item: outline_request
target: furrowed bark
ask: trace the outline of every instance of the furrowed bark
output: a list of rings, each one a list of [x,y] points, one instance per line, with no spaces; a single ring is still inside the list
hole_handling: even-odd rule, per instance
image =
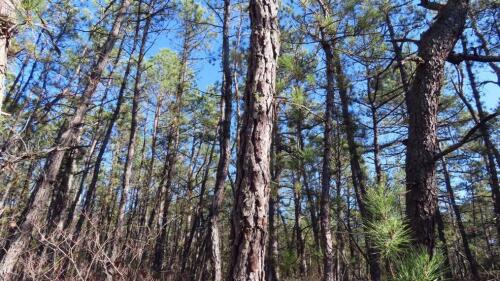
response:
[[[268,208],[270,188],[270,155],[274,113],[274,96],[276,89],[276,76],[277,60],[280,49],[278,15],[278,2],[274,0],[250,0],[249,10],[251,25],[250,50],[248,61],[247,84],[245,90],[245,109],[240,134],[240,148],[238,152],[237,169],[237,177],[235,185],[235,202],[232,214],[232,247],[231,262],[228,280],[237,281],[265,281],[265,266],[264,266],[268,229]]]
[[[434,156],[438,152],[437,131],[437,117],[440,91],[443,83],[445,61],[463,31],[468,9],[468,0],[449,0],[438,13],[436,20],[431,24],[430,28],[421,35],[418,51],[418,57],[422,58],[422,63],[418,64],[413,81],[405,100],[408,112],[408,133],[406,163],[406,210],[413,236],[417,244],[426,248],[431,255],[435,244],[435,215],[437,204],[437,191]]]

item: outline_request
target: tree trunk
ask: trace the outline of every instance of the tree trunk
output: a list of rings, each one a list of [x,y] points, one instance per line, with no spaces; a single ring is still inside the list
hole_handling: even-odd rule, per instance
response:
[[[180,269],[183,274],[179,274],[178,280],[195,280],[196,270],[191,270],[189,274],[184,272],[186,272],[191,246],[193,242],[196,232],[196,230],[200,228],[201,221],[203,218],[203,208],[207,183],[209,176],[210,169],[212,164],[213,156],[214,152],[215,142],[211,146],[210,153],[209,151],[208,161],[202,166],[206,166],[201,185],[200,190],[199,200],[194,213],[194,218],[187,236],[186,242],[184,245],[182,253],[181,265]],[[194,264],[195,268],[199,265],[195,265]]]
[[[333,132],[334,100],[334,71],[332,47],[328,42],[322,40],[322,47],[325,53],[326,59],[327,84],[326,95],[326,106],[324,120],[323,161],[321,183],[322,190],[320,200],[320,213],[321,235],[323,255],[323,281],[331,281],[335,280],[336,276],[334,272],[333,249],[333,244],[332,235],[330,229],[330,189],[332,174],[331,166],[333,159],[333,153],[332,149],[333,143]]]
[[[454,193],[453,189],[451,185],[451,180],[444,157],[441,161],[447,194],[450,200],[451,205],[455,214],[459,232],[461,237],[465,255],[468,261],[470,268],[472,280],[476,281],[480,281],[481,279],[479,274],[478,267],[475,257],[473,255],[469,245],[469,242],[462,219],[461,213],[459,208],[456,202]]]
[[[271,182],[272,184],[269,199],[269,241],[267,250],[266,271],[266,281],[280,281],[279,262],[278,233],[277,232],[277,222],[276,218],[278,214],[279,206],[279,195],[280,179],[283,168],[283,164],[281,159],[278,158],[281,151],[281,136],[277,122],[278,118],[279,106],[276,104],[273,133],[271,163]]]
[[[149,12],[146,17],[137,60],[136,74],[133,93],[131,118],[129,139],[126,158],[124,166],[124,170],[121,195],[118,207],[118,220],[115,231],[114,242],[112,248],[111,262],[115,262],[121,250],[120,247],[124,244],[122,240],[125,233],[126,227],[125,218],[126,208],[131,187],[130,183],[132,176],[133,161],[135,156],[136,138],[138,123],[138,118],[141,95],[141,89],[140,87],[143,69],[142,68],[142,63],[144,59],[150,26],[151,25],[152,17]],[[139,33],[141,17],[141,12],[142,0],[137,3],[138,6],[135,35]]]
[[[247,83],[245,91],[245,108],[240,135],[240,148],[238,152],[237,169],[237,177],[235,187],[235,202],[232,214],[232,249],[230,270],[228,280],[239,281],[265,281],[264,263],[267,240],[268,222],[268,208],[270,188],[270,156],[274,111],[274,96],[276,89],[276,74],[277,62],[280,46],[279,38],[278,9],[278,2],[274,0],[250,0],[249,10],[251,25],[250,50],[248,62]]]
[[[53,184],[56,180],[62,161],[68,149],[76,145],[75,141],[79,139],[86,112],[91,103],[91,99],[101,79],[102,74],[112,50],[121,33],[121,26],[126,14],[126,12],[130,4],[129,0],[121,1],[119,10],[113,24],[112,29],[100,50],[97,60],[86,81],[84,90],[76,111],[64,132],[56,142],[58,148],[49,154],[44,171],[38,181],[37,193],[25,220],[19,223],[20,228],[6,248],[6,253],[0,266],[2,269],[0,273],[6,280],[10,280],[13,276],[15,266],[19,258],[28,247],[32,235],[36,234],[38,228],[44,226],[40,225],[48,207],[51,189]]]
[[[138,33],[135,33],[134,38],[134,43],[130,52],[129,59],[122,78],[115,108],[108,123],[104,137],[94,164],[93,172],[91,180],[86,192],[83,204],[82,211],[76,224],[74,232],[76,236],[80,233],[83,224],[90,214],[92,199],[96,190],[99,177],[100,170],[105,152],[108,144],[111,139],[111,135],[115,124],[119,116],[123,102],[126,89],[127,89],[128,79],[134,60],[133,56],[135,51]],[[75,206],[73,206],[69,216],[65,227],[69,227],[73,216]]]
[[[444,264],[444,270],[445,276],[447,280],[453,280],[453,275],[452,273],[450,259],[448,251],[447,240],[445,234],[445,229],[443,219],[440,211],[439,208],[436,211],[436,218],[438,229],[438,234],[439,238],[441,241],[442,245],[441,250],[442,248],[444,259],[445,257]]]
[[[473,29],[474,33],[478,38],[481,44],[481,47],[487,56],[491,55],[490,47],[489,46],[488,42],[477,26],[477,22],[476,17],[473,13],[469,13],[469,17],[472,29]],[[500,67],[494,62],[487,62],[490,67],[495,73],[497,77],[497,84],[500,85]]]
[[[302,195],[301,188],[299,181],[295,179],[292,180],[293,184],[294,210],[295,219],[294,222],[296,248],[299,265],[299,274],[302,278],[306,276],[307,270],[307,265],[305,257],[305,244],[300,223],[302,214]]]
[[[426,248],[431,255],[435,244],[435,215],[437,204],[437,190],[434,157],[438,150],[437,135],[437,116],[440,91],[443,83],[444,69],[445,62],[464,28],[468,7],[468,0],[450,0],[440,10],[437,17],[428,30],[422,33],[419,45],[418,56],[422,61],[416,68],[415,76],[406,98],[406,104],[409,116],[408,125],[408,134],[406,160],[406,210],[413,236],[417,244]]]
[[[152,268],[157,274],[162,270],[164,257],[166,248],[168,211],[170,206],[170,194],[174,176],[177,160],[177,155],[179,146],[182,99],[185,89],[186,76],[188,59],[190,55],[190,41],[192,38],[186,32],[184,40],[181,64],[181,68],[178,79],[175,96],[175,103],[173,111],[173,119],[170,128],[169,137],[167,148],[168,153],[166,159],[163,179],[165,179],[160,185],[160,199],[163,195],[163,204],[160,222],[160,234],[156,239],[154,249],[154,254]],[[150,222],[153,218],[153,214],[150,219]]]
[[[485,146],[484,157],[486,161],[488,173],[489,173],[491,190],[492,194],[495,217],[495,221],[497,230],[497,238],[500,238],[500,190],[497,169],[498,164],[500,168],[500,155],[495,145],[492,141],[488,125],[485,124],[480,127],[480,131],[482,135]],[[480,94],[472,67],[473,66],[471,61],[465,61],[466,71],[469,79],[472,92],[476,106],[479,120],[475,119],[476,123],[481,122],[486,116],[482,106]],[[467,54],[467,43],[463,35],[461,39],[464,54]],[[470,107],[471,115],[476,116]]]
[[[232,78],[230,64],[229,28],[230,22],[230,0],[224,0],[224,12],[222,37],[223,41],[222,52],[223,82],[221,104],[220,135],[219,140],[220,152],[213,197],[209,216],[207,232],[205,243],[207,248],[206,254],[209,260],[205,264],[204,272],[209,274],[209,276],[205,276],[204,280],[222,281],[222,261],[220,251],[220,236],[218,223],[220,210],[222,206],[224,195],[224,185],[227,177],[229,164],[231,153],[231,146],[230,142],[231,132],[232,104]]]

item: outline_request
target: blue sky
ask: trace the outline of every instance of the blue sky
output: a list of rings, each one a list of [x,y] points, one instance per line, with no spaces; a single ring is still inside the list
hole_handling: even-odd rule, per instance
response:
[[[212,31],[217,33],[215,39],[210,41],[210,49],[196,50],[192,56],[197,59],[191,62],[191,68],[196,72],[195,82],[198,88],[203,91],[208,87],[221,80],[220,49],[220,44],[221,40],[220,35],[221,29],[212,28]],[[174,30],[157,35],[153,38],[154,42],[147,55],[154,56],[160,49],[165,48],[171,49],[175,51],[179,51],[181,42],[179,42],[178,34],[175,30],[175,26],[172,26]],[[484,106],[492,111],[500,105],[500,90],[498,85],[494,83],[486,83],[481,86],[482,99]],[[496,76],[486,64],[475,63],[474,70],[479,81],[496,81]],[[469,91],[468,82],[466,80],[466,91]],[[211,56],[213,61],[209,62],[208,56]],[[237,20],[233,21],[233,30],[235,24]],[[305,48],[313,49],[313,45]],[[318,56],[322,56],[322,52],[318,52]],[[321,57],[317,60],[322,61]],[[215,21],[218,18],[214,17]]]

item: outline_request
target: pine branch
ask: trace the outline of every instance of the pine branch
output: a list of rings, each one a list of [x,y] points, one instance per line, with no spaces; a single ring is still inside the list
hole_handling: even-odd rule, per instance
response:
[[[487,116],[478,123],[471,129],[469,131],[460,141],[452,145],[451,145],[434,156],[433,161],[437,161],[448,154],[458,149],[469,142],[475,139],[478,136],[475,136],[476,131],[486,124],[489,121],[500,115],[500,113],[495,113]]]
[[[448,63],[449,62],[457,65],[464,61],[488,62],[500,62],[500,56],[490,55],[482,56],[484,55],[468,54],[458,54],[453,52],[452,51],[447,58]]]

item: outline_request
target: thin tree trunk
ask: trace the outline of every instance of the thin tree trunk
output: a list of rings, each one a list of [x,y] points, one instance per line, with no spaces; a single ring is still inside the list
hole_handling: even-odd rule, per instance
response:
[[[332,149],[333,143],[333,118],[335,109],[334,100],[334,65],[332,64],[333,54],[333,49],[331,45],[325,41],[322,41],[322,47],[325,53],[326,57],[327,87],[326,92],[326,106],[324,120],[323,161],[321,183],[320,212],[321,238],[323,254],[323,281],[332,281],[336,279],[336,275],[334,271],[333,248],[333,242],[330,227],[330,190],[332,174],[331,166],[333,159],[333,153]]]
[[[477,22],[476,17],[473,13],[469,13],[469,19],[473,30],[475,35],[477,36],[481,44],[481,46],[486,56],[492,55],[491,54],[490,48],[488,42],[477,26]],[[495,73],[497,77],[497,84],[500,85],[500,67],[494,62],[487,62],[490,67]],[[500,162],[497,164],[500,165]]]
[[[167,147],[168,153],[165,164],[164,176],[165,182],[160,184],[160,191],[163,197],[163,204],[160,222],[160,234],[156,239],[154,249],[154,254],[152,268],[156,273],[160,273],[163,267],[163,262],[166,249],[167,229],[167,223],[170,204],[170,196],[177,159],[178,148],[179,146],[182,99],[185,89],[185,79],[187,68],[188,59],[190,54],[189,49],[190,38],[189,34],[185,34],[181,63],[181,69],[179,74],[175,96],[175,104],[173,112],[173,120],[171,126],[170,134]],[[150,221],[154,218],[151,216]]]
[[[134,42],[130,51],[130,55],[123,76],[118,94],[116,105],[108,124],[102,143],[95,161],[92,177],[86,192],[81,213],[75,227],[74,233],[77,237],[80,232],[86,219],[90,216],[92,202],[99,178],[100,170],[105,152],[108,144],[111,139],[111,135],[115,124],[118,119],[123,101],[128,82],[128,77],[130,73],[134,59],[133,56],[135,51],[138,34],[137,31],[134,36]],[[71,218],[68,214],[68,219],[66,225],[66,227],[70,226],[75,207],[73,207],[71,213]]]
[[[444,264],[444,270],[445,276],[447,280],[453,280],[453,275],[452,273],[450,259],[448,251],[447,240],[445,234],[445,228],[442,216],[440,211],[438,207],[436,214],[436,218],[438,229],[438,234],[439,238],[441,241],[442,245],[441,250],[442,248],[444,259],[445,257]]]
[[[456,202],[454,193],[453,189],[451,185],[451,179],[447,167],[447,165],[444,158],[442,158],[441,161],[447,194],[450,200],[451,205],[455,215],[458,227],[459,232],[461,237],[465,255],[468,261],[470,267],[472,280],[476,281],[480,281],[481,279],[479,274],[478,267],[475,257],[473,255],[469,245],[469,242],[462,219],[462,216],[459,208]]]
[[[126,221],[125,223],[126,208],[131,187],[131,183],[133,163],[135,155],[137,127],[138,127],[138,118],[141,95],[141,89],[140,87],[143,69],[142,66],[146,49],[146,45],[148,38],[149,30],[152,20],[152,16],[148,13],[146,18],[139,50],[136,69],[136,73],[133,93],[130,132],[126,158],[124,166],[124,170],[121,194],[118,207],[118,219],[115,232],[114,242],[112,248],[111,262],[115,262],[121,250],[122,240],[126,230]],[[136,28],[135,34],[139,33],[141,17],[142,0],[139,0],[138,5]],[[153,5],[155,1],[152,1],[151,5]]]
[[[203,216],[202,212],[202,208],[204,204],[205,192],[210,169],[212,162],[214,152],[215,142],[211,147],[206,165],[205,171],[201,185],[199,199],[195,212],[194,211],[195,216],[194,218],[183,249],[181,264],[181,272],[186,272],[189,255],[191,247],[196,231],[200,226],[200,222]],[[179,280],[194,280],[195,270],[194,270],[189,274],[179,274]]]
[[[293,178],[293,185],[294,209],[294,213],[295,217],[294,224],[296,247],[297,254],[299,265],[299,274],[302,278],[306,276],[307,270],[307,265],[305,257],[305,244],[300,223],[302,214],[302,209],[301,205],[302,201],[301,187],[299,181]]]
[[[271,158],[271,190],[269,198],[269,241],[267,250],[266,273],[266,281],[280,281],[279,260],[278,235],[277,230],[277,222],[276,218],[279,210],[279,195],[280,179],[283,168],[283,164],[281,159],[278,158],[281,151],[282,142],[278,124],[277,125],[279,106],[276,104],[274,123]]]
[[[231,134],[232,104],[232,79],[230,64],[229,27],[230,25],[230,9],[231,7],[230,0],[224,0],[224,12],[222,38],[223,43],[222,50],[223,84],[221,102],[221,120],[219,145],[220,147],[220,152],[213,197],[209,216],[206,240],[206,244],[207,250],[206,254],[209,260],[205,264],[204,273],[209,273],[209,276],[204,276],[204,280],[222,281],[222,260],[220,252],[220,234],[218,222],[220,210],[222,206],[224,195],[224,186],[227,176],[229,163],[231,155],[231,146],[230,142]]]
[[[500,190],[497,169],[497,164],[500,168],[500,156],[498,151],[491,139],[488,126],[485,124],[480,127],[480,130],[486,148],[484,153],[486,158],[487,168],[490,178],[490,183],[493,201],[497,234],[497,238],[500,238]],[[472,67],[473,66],[471,61],[465,61],[466,71],[469,79],[472,92],[476,106],[479,119],[475,121],[480,123],[486,116],[482,106],[480,94]],[[467,54],[467,43],[465,38],[463,35],[461,39],[464,54]],[[474,111],[470,113],[474,115]]]

